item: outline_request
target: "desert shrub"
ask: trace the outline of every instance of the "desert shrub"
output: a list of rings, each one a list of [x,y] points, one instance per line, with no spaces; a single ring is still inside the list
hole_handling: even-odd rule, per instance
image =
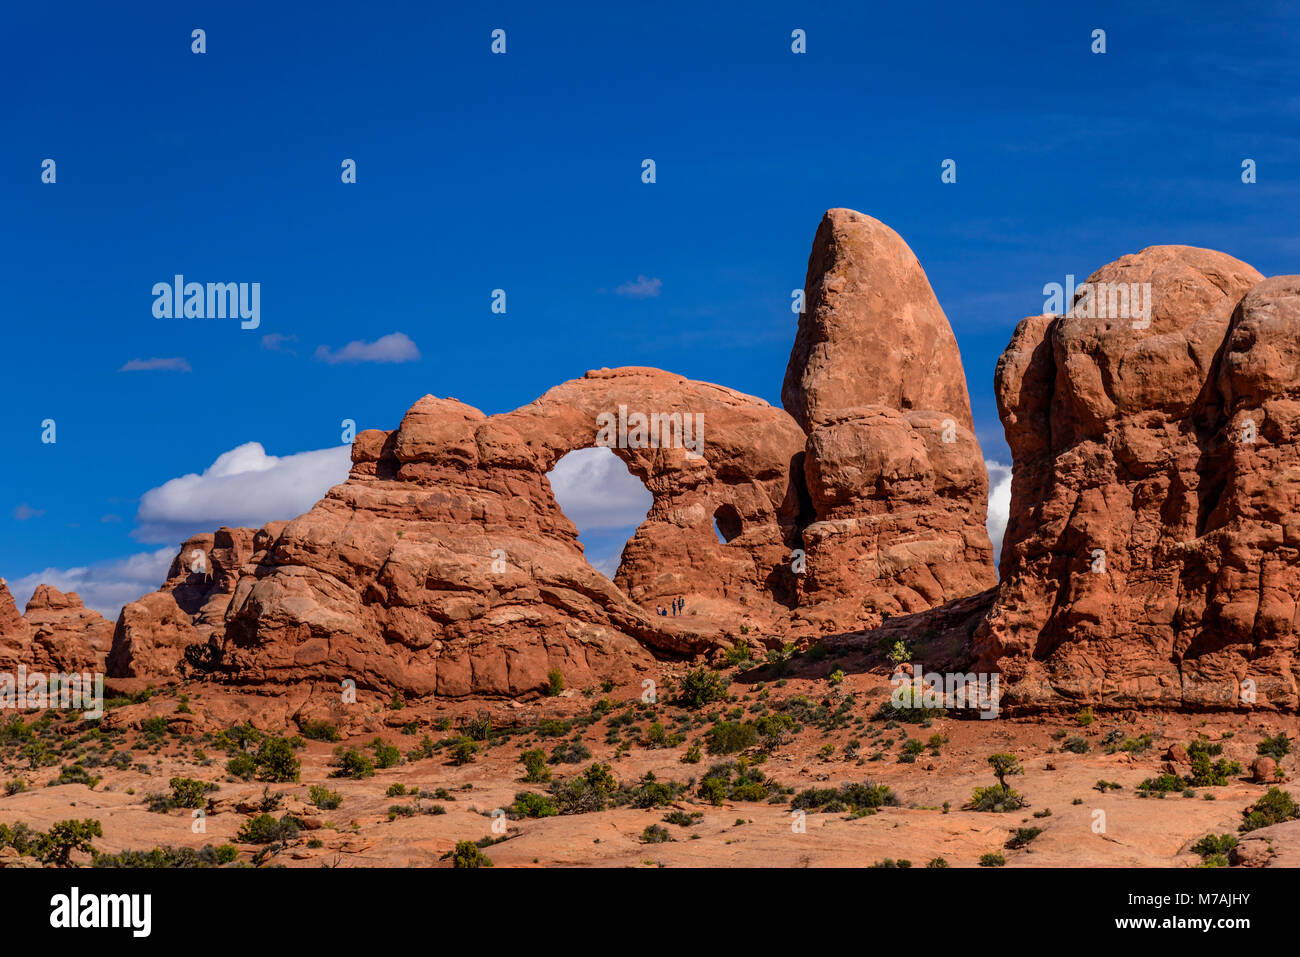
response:
[[[679,690],[679,702],[687,707],[698,709],[709,703],[727,700],[729,695],[727,690],[728,682],[722,675],[701,667],[690,671],[683,677]]]
[[[1018,849],[1027,845],[1042,833],[1042,828],[1036,827],[1018,827],[1004,846],[1008,849]]]
[[[899,763],[914,763],[917,757],[925,751],[925,744],[918,739],[908,739],[904,744],[898,759]]]
[[[1001,813],[1018,810],[1026,806],[1023,796],[1013,789],[1000,785],[975,788],[967,807],[972,810]]]
[[[1113,738],[1108,734],[1106,753],[1114,753],[1118,751],[1134,754],[1146,753],[1154,744],[1154,736],[1149,733],[1144,733],[1135,738],[1122,738],[1121,733],[1112,731]]]
[[[608,764],[593,764],[581,775],[562,782],[553,783],[551,789],[557,810],[562,814],[588,813],[605,809],[611,797],[620,788]]]
[[[217,789],[217,785],[190,778],[174,777],[169,780],[169,785],[171,789],[171,799],[173,806],[180,808],[193,809],[205,807],[207,802],[206,793]]]
[[[453,742],[450,749],[450,759],[453,764],[460,766],[473,762],[479,746],[468,737],[460,737]]]
[[[676,801],[686,788],[684,784],[672,781],[660,782],[652,772],[648,772],[634,786],[623,785],[613,797],[613,802],[618,805],[624,805],[644,809],[666,806]]]
[[[5,796],[11,796],[22,792],[27,789],[26,782],[21,778],[15,778],[5,783]]]
[[[453,868],[460,869],[489,867],[493,866],[493,862],[487,857],[473,841],[460,841],[456,845],[453,855]]]
[[[196,868],[216,866],[234,861],[238,856],[238,850],[234,845],[225,844],[215,847],[209,844],[198,850],[188,847],[161,846],[148,851],[125,850],[117,854],[95,853],[94,866],[98,868]]]
[[[521,753],[520,760],[525,768],[524,780],[531,783],[543,783],[551,780],[551,772],[547,764],[545,752],[540,749],[530,749]]]
[[[1192,787],[1221,786],[1226,784],[1229,776],[1241,772],[1240,763],[1223,759],[1211,760],[1222,753],[1222,744],[1212,744],[1202,741],[1194,741],[1187,746],[1187,753],[1191,763],[1191,772],[1185,779],[1187,784]]]
[[[1264,738],[1257,746],[1257,754],[1280,761],[1290,752],[1291,744],[1285,732],[1281,732],[1275,736]]]
[[[1083,707],[1073,718],[1080,727],[1086,727],[1092,724],[1095,720],[1095,715],[1090,707]]]
[[[979,866],[984,867],[999,867],[1004,866],[1006,862],[1004,856],[999,853],[991,852],[982,855],[979,860]]]
[[[1077,754],[1082,754],[1087,753],[1090,749],[1090,745],[1085,739],[1080,736],[1070,736],[1061,745],[1062,750]]]
[[[1227,856],[1231,850],[1237,846],[1238,840],[1234,835],[1228,834],[1218,835],[1208,834],[1192,845],[1191,850],[1202,858],[1203,866],[1228,866]]]
[[[341,746],[335,749],[333,764],[336,770],[330,773],[330,777],[343,777],[357,779],[373,776],[375,772],[374,762],[355,748],[345,748]]]
[[[937,857],[928,861],[925,868],[936,869],[949,868],[951,865],[943,857]]]
[[[752,662],[752,657],[750,647],[746,644],[737,644],[725,651],[723,658],[725,665],[733,667],[739,667]],[[744,626],[742,626],[742,634],[748,633]]]
[[[979,811],[1006,812],[1023,808],[1027,803],[1021,795],[1006,785],[1005,777],[1023,774],[1023,768],[1013,754],[1003,752],[991,755],[986,759],[999,783],[995,786],[974,788],[968,808]]]
[[[1289,793],[1273,786],[1269,791],[1254,804],[1243,812],[1245,819],[1238,830],[1245,832],[1295,819],[1300,816],[1300,809]]]
[[[319,720],[309,720],[301,725],[301,733],[303,737],[312,740],[334,743],[340,741],[340,733],[334,725],[327,721],[318,719]]]
[[[551,799],[543,795],[526,791],[516,793],[514,802],[508,810],[517,817],[536,818],[558,815],[559,811]]]
[[[644,844],[662,843],[674,840],[666,828],[658,824],[652,824],[645,827],[638,840]]]
[[[72,764],[66,764],[61,768],[60,773],[50,784],[50,786],[73,784],[83,784],[92,789],[99,783],[100,779],[89,772],[80,761]]]
[[[238,753],[226,763],[226,771],[233,776],[249,781],[257,771],[257,763],[253,755],[245,753]]]
[[[925,707],[923,693],[917,691],[913,685],[907,684],[898,688],[894,694],[884,701],[876,715],[877,718],[919,724],[939,716],[943,713],[941,708]]]
[[[312,805],[323,810],[331,810],[336,809],[342,804],[342,797],[340,793],[329,789],[321,785],[312,785],[309,789],[309,800]]]
[[[663,816],[662,820],[667,823],[682,827],[691,827],[704,817],[702,812],[692,812],[688,813],[681,810],[673,810]]]
[[[1168,773],[1164,773],[1154,778],[1147,778],[1137,786],[1140,792],[1154,793],[1165,793],[1184,790],[1185,782],[1181,777]]]
[[[557,668],[552,668],[547,675],[547,682],[546,694],[553,697],[558,695],[563,691],[565,686],[562,672]]]
[[[55,866],[66,867],[71,863],[70,856],[75,851],[94,853],[91,838],[103,836],[101,823],[94,819],[66,820],[57,822],[46,832],[35,837],[32,846],[36,857],[43,863]]]
[[[398,748],[385,742],[380,738],[376,737],[370,744],[370,748],[374,752],[376,768],[385,769],[393,767],[399,764],[401,760],[401,754]]]
[[[847,783],[838,788],[809,788],[798,793],[790,803],[791,809],[800,810],[831,812],[847,810],[855,811],[872,810],[887,806],[897,806],[900,802],[889,786],[866,783]]]
[[[286,842],[297,837],[299,826],[297,819],[287,814],[278,820],[268,813],[262,813],[249,819],[241,826],[236,839],[242,843],[257,844],[269,844]]]
[[[386,796],[391,797],[406,795],[406,786],[399,782],[394,782],[386,789]]]
[[[721,755],[735,753],[752,746],[758,742],[759,734],[753,723],[727,722],[723,721],[713,726],[706,735],[706,748],[711,755]]]

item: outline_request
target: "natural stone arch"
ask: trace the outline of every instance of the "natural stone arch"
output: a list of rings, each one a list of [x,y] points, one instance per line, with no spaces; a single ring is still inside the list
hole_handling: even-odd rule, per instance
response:
[[[568,451],[597,445],[600,416],[612,417],[616,425],[638,413],[659,417],[659,439],[673,438],[674,415],[683,417],[682,439],[686,439],[685,416],[704,427],[698,450],[668,441],[612,449],[651,492],[654,499],[649,514],[625,548],[614,583],[642,608],[651,608],[678,595],[693,594],[718,615],[741,615],[746,609],[765,614],[781,614],[793,592],[793,581],[786,582],[790,544],[797,540],[800,496],[791,467],[805,447],[806,437],[790,415],[759,399],[724,387],[649,368],[599,369],[553,388],[532,403],[492,420],[520,437],[546,472]],[[713,514],[723,504],[734,510],[744,531],[728,547],[718,543],[712,527]],[[689,434],[692,444],[700,437],[698,429]]]
[[[590,447],[566,453],[546,475],[558,505],[575,527],[588,562],[593,568],[612,580],[621,562],[623,547],[648,516],[654,498],[643,481],[628,470],[624,462],[609,449],[601,447]]]

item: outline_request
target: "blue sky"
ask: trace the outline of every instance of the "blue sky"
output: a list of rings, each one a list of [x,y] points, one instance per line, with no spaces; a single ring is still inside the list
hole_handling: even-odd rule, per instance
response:
[[[201,4],[9,6],[0,32],[5,136],[0,152],[1,260],[7,296],[0,418],[8,454],[0,478],[0,576],[30,584],[35,575],[96,589],[100,606],[145,589],[183,534],[282,503],[260,501],[227,467],[270,470],[301,492],[339,463],[338,452],[294,457],[339,446],[341,420],[390,429],[421,394],[453,395],[490,413],[512,409],[592,367],[654,365],[778,401],[795,319],[788,307],[822,211],[852,206],[893,225],[916,251],[958,335],[985,457],[1007,461],[991,391],[992,369],[1017,320],[1043,310],[1042,287],[1155,243],[1183,243],[1223,249],[1269,274],[1300,272],[1300,116],[1299,17],[1281,4],[1084,4],[1075,9],[792,3],[602,5],[313,3],[293,12],[258,3]],[[261,328],[243,331],[235,320],[155,319],[151,287],[178,272],[195,281],[261,282]],[[490,54],[491,30],[507,30],[507,55]],[[943,159],[958,161],[957,184],[939,182]],[[792,29],[807,31],[807,54],[790,53]],[[1241,183],[1242,159],[1257,160],[1258,183]],[[357,184],[339,182],[344,158],[357,161]],[[494,288],[507,290],[506,315],[489,311]],[[206,30],[207,53],[191,54],[192,29]],[[1093,29],[1106,29],[1107,53],[1090,53]],[[641,160],[656,160],[657,183],[641,183]],[[41,421],[57,421],[57,443],[41,443]],[[41,183],[43,159],[56,160],[57,182]]]

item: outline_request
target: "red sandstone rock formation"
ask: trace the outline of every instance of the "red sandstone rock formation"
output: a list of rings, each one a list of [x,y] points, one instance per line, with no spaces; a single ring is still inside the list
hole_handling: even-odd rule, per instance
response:
[[[239,580],[252,574],[286,522],[273,522],[259,530],[224,527],[215,532],[195,535],[183,543],[160,590],[124,606],[116,624],[107,665],[109,677],[145,677],[166,682],[180,679],[186,649],[194,645],[196,652],[211,643],[217,646],[224,635],[226,615]]]
[[[520,410],[490,417],[454,399],[423,398],[395,431],[359,434],[350,477],[303,517],[259,531],[227,529],[186,542],[162,590],[126,607],[116,629],[109,673],[166,679],[185,669],[275,693],[353,679],[360,687],[407,694],[519,696],[542,689],[557,669],[571,687],[636,679],[662,655],[690,656],[729,643],[742,617],[776,637],[851,630],[895,615],[883,634],[901,637],[912,624],[933,633],[930,652],[954,662],[991,601],[992,609],[972,640],[979,668],[1003,672],[1004,706],[1031,709],[1066,705],[1296,708],[1295,659],[1300,531],[1295,443],[1300,426],[1300,278],[1267,279],[1230,256],[1186,247],[1154,247],[1104,267],[1088,280],[1102,295],[1078,301],[1069,316],[1031,316],[1019,325],[996,371],[999,408],[1015,463],[1012,507],[996,594],[985,527],[987,482],[952,332],[913,254],[893,231],[862,214],[832,209],[818,231],[808,269],[807,298],[782,392],[788,413],[727,389],[649,369],[602,370],[556,387]],[[703,418],[701,455],[670,441],[614,449],[653,494],[654,505],[626,549],[613,583],[591,568],[545,477],[564,453],[596,444],[602,417],[627,412]],[[1115,315],[1104,290],[1150,283],[1149,316]],[[0,654],[28,627],[0,604]],[[695,614],[665,619],[648,610],[683,593]]]
[[[6,583],[0,578],[0,667],[11,671],[21,664],[33,671],[56,672],[103,672],[112,637],[112,624],[96,612],[86,608],[76,593],[62,593],[50,585],[39,584],[28,603],[25,614],[20,617]]]
[[[1151,283],[1151,322],[1094,308],[1075,315],[1029,317],[1019,325],[997,368],[996,395],[1014,460],[1011,514],[1002,553],[1002,583],[990,617],[975,639],[983,667],[999,669],[1011,683],[1004,700],[1012,707],[1036,708],[1077,703],[1116,707],[1295,708],[1298,702],[1294,671],[1300,526],[1295,509],[1300,480],[1295,444],[1300,427],[1300,280],[1290,276],[1266,280],[1245,263],[1209,250],[1175,246],[1149,248],[1101,268],[1088,283]]]
[[[817,622],[826,631],[877,625],[885,615],[916,612],[982,591],[997,583],[986,525],[988,482],[980,447],[974,435],[964,373],[955,337],[916,257],[899,235],[879,221],[851,210],[835,209],[826,212],[815,237],[806,279],[806,311],[801,316],[782,391],[784,405],[809,433],[804,468],[813,516],[802,535],[809,569],[801,582],[799,618]]]
[[[192,666],[228,680],[269,688],[352,679],[360,686],[417,695],[517,695],[542,689],[556,668],[571,686],[629,679],[661,655],[693,655],[733,641],[742,621],[777,636],[851,630],[892,613],[920,611],[985,590],[995,580],[984,522],[987,486],[954,337],[915,257],[894,231],[859,213],[832,209],[818,231],[808,268],[808,313],[801,320],[782,396],[791,414],[735,391],[648,368],[601,370],[556,387],[520,410],[490,417],[453,399],[423,398],[393,433],[369,431],[356,438],[351,476],[307,514],[250,542],[251,531],[227,529],[186,542],[161,591],[125,607],[116,632],[110,675],[170,678]],[[653,506],[625,550],[613,583],[587,565],[574,527],[556,505],[546,474],[564,454],[599,442],[603,416],[627,422],[635,433],[613,450],[653,494]],[[669,434],[638,443],[634,418],[666,416]],[[691,612],[672,619],[652,614],[680,594]]]
[[[605,677],[627,681],[653,662],[652,652],[689,655],[713,646],[735,612],[776,616],[795,589],[787,560],[799,502],[790,471],[804,440],[791,417],[760,400],[655,369],[601,370],[555,388],[519,411],[489,417],[453,399],[421,398],[394,432],[364,431],[354,444],[350,479],[285,528],[254,575],[239,581],[217,667],[233,680],[255,684],[355,680],[357,685],[417,695],[515,695],[542,690],[554,669],[572,686],[589,687]],[[703,417],[704,434],[698,457],[674,443],[612,449],[653,493],[652,510],[625,551],[616,584],[589,567],[572,524],[556,504],[545,474],[566,452],[596,445],[602,414],[617,415],[620,404],[629,411]],[[681,593],[712,614],[665,619],[644,609]],[[735,537],[727,544],[717,542],[711,522],[719,512],[734,522]]]

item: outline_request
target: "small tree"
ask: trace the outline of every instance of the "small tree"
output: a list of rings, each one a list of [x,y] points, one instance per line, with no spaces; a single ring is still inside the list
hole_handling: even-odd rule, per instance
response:
[[[301,763],[294,753],[293,747],[286,739],[278,737],[269,737],[261,745],[256,756],[257,775],[260,780],[274,782],[295,782],[299,780]]]
[[[75,851],[93,853],[94,849],[91,843],[91,837],[103,837],[101,822],[94,819],[85,819],[81,821],[69,820],[57,822],[38,840],[37,857],[44,863],[62,867],[70,866],[70,854]]]
[[[998,753],[988,757],[987,760],[992,769],[1001,789],[1006,792],[1005,776],[1018,775],[1025,773],[1016,756],[1009,753]]]
[[[467,868],[492,867],[493,863],[480,849],[473,841],[464,840],[457,843],[453,855],[453,868]]]
[[[545,752],[540,749],[531,749],[523,751],[519,760],[524,764],[526,771],[524,780],[528,782],[537,783],[545,782],[551,780],[551,771],[547,765]]]

